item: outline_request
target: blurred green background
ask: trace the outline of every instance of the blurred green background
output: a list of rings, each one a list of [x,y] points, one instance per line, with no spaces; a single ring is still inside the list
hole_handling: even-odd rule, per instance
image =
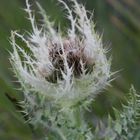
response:
[[[109,47],[111,50],[108,55],[112,55],[112,71],[121,71],[115,75],[116,79],[112,83],[112,87],[110,87],[103,93],[98,96],[96,101],[93,104],[93,111],[101,117],[109,113],[112,107],[120,108],[120,103],[123,102],[124,97],[127,97],[127,93],[132,83],[138,92],[140,89],[140,7],[140,0],[79,0],[79,2],[83,3],[89,11],[94,11],[94,20],[99,34],[103,34],[104,45]],[[0,0],[0,140],[29,140],[34,139],[32,129],[25,122],[22,115],[17,111],[19,110],[14,102],[17,100],[19,101],[23,99],[21,92],[15,89],[19,86],[13,81],[17,81],[16,80],[12,72],[11,67],[9,61],[9,51],[12,51],[9,41],[10,33],[11,30],[20,30],[23,34],[27,30],[31,31],[30,25],[26,18],[27,16],[23,9],[25,6],[25,0]],[[56,24],[61,23],[62,28],[68,25],[63,15],[62,7],[58,5],[57,0],[38,0],[52,20],[55,20]],[[34,0],[30,0],[30,3],[32,3],[32,9],[37,10]],[[36,17],[39,18],[38,12]]]

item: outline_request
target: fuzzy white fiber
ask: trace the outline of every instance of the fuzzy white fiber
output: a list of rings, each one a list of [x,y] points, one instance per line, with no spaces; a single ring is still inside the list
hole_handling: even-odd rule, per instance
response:
[[[15,73],[25,93],[42,94],[46,98],[51,101],[63,107],[70,107],[76,104],[81,101],[85,100],[94,99],[95,96],[110,83],[110,78],[112,74],[110,71],[110,62],[106,56],[107,51],[103,47],[102,38],[95,32],[95,25],[91,17],[88,17],[84,6],[78,3],[74,0],[70,0],[72,6],[70,7],[62,0],[58,0],[64,7],[64,9],[67,14],[67,18],[70,22],[70,26],[67,30],[67,34],[63,36],[61,30],[56,31],[54,27],[53,22],[50,22],[49,19],[39,4],[38,5],[40,11],[43,19],[44,23],[41,28],[36,24],[35,18],[28,0],[26,0],[26,6],[27,6],[25,10],[28,14],[28,18],[31,23],[32,27],[32,32],[25,36],[25,35],[20,34],[16,31],[11,31],[11,43],[13,48],[13,52],[11,54],[11,63],[13,67]],[[83,49],[82,54],[86,60],[80,59],[79,63],[81,72],[78,77],[74,73],[74,64],[76,60],[72,62],[72,65],[69,64],[68,55],[68,51],[70,47],[72,51]],[[56,82],[52,82],[46,79],[55,72],[53,71],[58,71],[62,74],[61,79],[59,76],[56,78]],[[59,56],[63,62],[63,68],[57,69],[54,65],[55,59],[57,60]],[[58,50],[62,52],[57,54],[58,56],[52,58],[50,54],[50,50]],[[22,46],[18,45],[16,39],[20,39],[27,48],[26,49]],[[92,67],[90,72],[87,71],[86,63],[91,64]]]

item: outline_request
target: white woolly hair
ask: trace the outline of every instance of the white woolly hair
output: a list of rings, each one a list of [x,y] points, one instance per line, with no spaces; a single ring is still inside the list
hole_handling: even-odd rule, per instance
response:
[[[76,2],[76,0],[69,0],[72,4],[71,8],[62,0],[58,0],[64,7],[67,13],[67,18],[71,23],[66,35],[65,36],[61,34],[62,30],[56,31],[52,22],[50,22],[48,17],[45,12],[39,4],[37,4],[41,13],[44,23],[41,29],[37,25],[33,13],[30,8],[31,7],[28,0],[26,0],[26,7],[25,11],[28,13],[28,17],[31,23],[32,28],[32,32],[27,36],[22,35],[15,31],[11,31],[11,43],[13,48],[13,52],[11,54],[11,63],[15,73],[25,93],[43,94],[48,101],[52,101],[58,104],[64,108],[69,107],[76,104],[81,101],[88,99],[94,99],[95,96],[110,83],[110,78],[112,74],[110,71],[110,62],[106,56],[107,51],[103,47],[102,39],[95,31],[95,25],[93,22],[91,17],[88,18],[87,13],[84,6]],[[28,52],[16,43],[16,38],[21,39],[26,45]],[[60,73],[55,75],[55,83],[48,79],[55,73],[53,72]],[[78,70],[79,74],[75,74],[77,67],[79,67]],[[75,65],[76,59],[78,59],[78,65]],[[90,65],[90,70],[88,70],[88,65]],[[60,61],[56,61],[59,59]]]

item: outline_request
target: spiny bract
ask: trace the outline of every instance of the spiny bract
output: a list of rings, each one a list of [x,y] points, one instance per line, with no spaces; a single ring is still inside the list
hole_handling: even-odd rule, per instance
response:
[[[81,102],[91,100],[103,89],[109,84],[111,74],[110,69],[110,61],[106,57],[106,51],[103,47],[102,41],[98,34],[95,31],[95,26],[92,20],[92,18],[87,16],[87,12],[83,6],[79,4],[74,0],[70,0],[72,6],[70,9],[68,6],[63,0],[58,0],[64,7],[67,13],[67,18],[71,23],[66,35],[62,35],[62,31],[60,29],[56,31],[52,22],[49,21],[49,19],[39,4],[38,4],[44,23],[44,25],[40,28],[36,25],[35,17],[32,12],[28,0],[26,0],[26,4],[27,8],[25,10],[28,14],[32,27],[32,33],[30,33],[26,36],[22,35],[15,31],[12,31],[11,36],[11,42],[13,49],[13,53],[11,53],[11,63],[13,67],[15,73],[24,91],[26,97],[30,94],[26,94],[28,93],[41,94],[49,101],[54,103],[62,108],[68,108],[77,104]],[[23,48],[16,43],[16,38],[21,39],[26,45],[29,51],[27,52]],[[28,97],[25,98],[32,101],[32,99]]]

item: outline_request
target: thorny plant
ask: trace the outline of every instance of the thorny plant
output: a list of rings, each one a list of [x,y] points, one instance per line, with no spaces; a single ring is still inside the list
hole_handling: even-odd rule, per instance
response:
[[[62,109],[71,107],[76,104],[82,100],[89,98],[93,99],[97,94],[109,84],[109,80],[111,75],[110,70],[110,62],[107,60],[106,55],[107,50],[104,49],[101,38],[97,34],[94,29],[94,24],[92,20],[88,18],[85,8],[81,5],[79,5],[76,1],[72,0],[73,4],[72,10],[61,0],[58,1],[63,4],[68,13],[67,17],[71,23],[71,28],[67,30],[67,35],[62,36],[62,32],[59,28],[59,32],[55,31],[52,21],[51,23],[43,10],[38,3],[38,5],[42,15],[44,21],[44,25],[40,28],[36,24],[34,15],[33,15],[29,4],[27,0],[26,1],[27,6],[26,11],[28,13],[29,19],[31,23],[33,32],[25,37],[17,32],[13,30],[11,37],[11,41],[14,51],[11,55],[11,59],[12,65],[18,78],[20,83],[24,86],[28,83],[27,89],[40,94],[44,95],[49,100],[54,102],[59,105]],[[15,42],[16,37],[20,38],[26,45],[30,50],[30,54],[29,54]],[[19,55],[19,51],[21,53],[23,58],[21,59]],[[73,17],[73,11],[77,15]]]
[[[67,18],[70,22],[71,27],[67,30],[67,34],[63,35],[63,31],[61,29],[55,30],[53,22],[50,22],[48,17],[42,7],[37,2],[44,23],[41,28],[37,24],[29,3],[28,0],[26,0],[26,7],[25,11],[28,13],[28,17],[32,27],[32,32],[25,36],[25,35],[20,34],[16,31],[11,31],[11,43],[14,51],[11,54],[11,63],[16,76],[21,86],[24,93],[25,100],[21,104],[24,108],[25,115],[28,115],[28,122],[37,127],[42,127],[45,135],[43,139],[56,140],[91,140],[96,139],[94,134],[88,124],[85,120],[84,115],[85,111],[96,96],[102,90],[110,83],[112,74],[110,71],[110,60],[106,58],[107,49],[103,48],[102,38],[95,32],[95,25],[92,20],[92,16],[88,17],[84,6],[79,4],[74,0],[69,0],[72,4],[71,8],[62,0],[58,0],[64,7],[67,14]],[[21,39],[29,51],[28,52],[16,42],[16,38]]]

